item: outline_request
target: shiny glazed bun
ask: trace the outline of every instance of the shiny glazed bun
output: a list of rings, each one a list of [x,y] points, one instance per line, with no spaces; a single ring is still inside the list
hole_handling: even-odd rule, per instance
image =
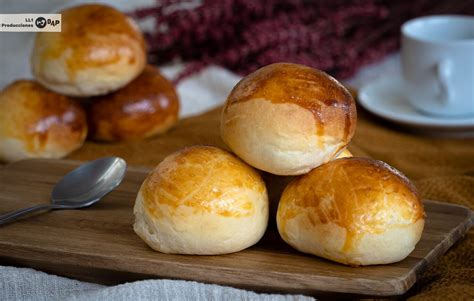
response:
[[[422,233],[424,225],[424,209],[414,187],[404,175],[383,162],[362,158],[345,158],[332,161],[317,168],[305,175],[296,178],[285,188],[278,207],[277,222],[279,233],[286,242],[298,250],[338,262],[354,266],[392,263],[402,260],[412,252]]]
[[[72,96],[85,97],[105,94],[123,87],[141,73],[146,63],[146,52],[144,39],[138,28],[130,18],[114,8],[100,4],[84,4],[62,11],[62,31],[57,33],[45,32],[37,33],[31,59],[33,73],[38,81],[48,88],[59,93]]]
[[[356,107],[351,94],[333,78],[321,71],[301,65],[282,63],[277,63],[262,68],[244,78],[237,84],[229,95],[221,117],[221,132],[224,142],[240,157],[252,166],[277,175],[296,175],[303,174],[328,161],[346,147],[354,133],[356,125]]]
[[[80,147],[83,143],[87,134],[87,124],[85,114],[82,107],[68,97],[49,91],[36,82],[28,80],[18,80],[6,87],[0,94],[0,161],[10,162],[30,158],[61,158]]]
[[[96,140],[103,141],[119,141],[143,138],[164,132],[177,122],[179,110],[179,103],[177,94],[173,86],[165,77],[161,75],[158,69],[152,66],[148,65],[142,74],[129,84],[120,90],[104,96],[97,97],[91,100],[88,114],[91,137]]]
[[[163,253],[212,255],[236,252],[253,245],[263,236],[268,223],[268,202],[266,189],[263,181],[255,170],[231,154],[216,147],[204,146],[193,146],[173,153],[160,163],[145,180],[138,194],[134,209],[135,218],[134,231],[152,248]]]

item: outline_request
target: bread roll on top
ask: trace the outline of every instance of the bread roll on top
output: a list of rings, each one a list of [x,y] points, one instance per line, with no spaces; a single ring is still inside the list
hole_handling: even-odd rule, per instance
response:
[[[144,39],[138,28],[130,18],[114,8],[100,4],[84,4],[61,11],[62,19],[62,31],[57,33],[45,32],[37,33],[32,54],[32,71],[38,81],[48,88],[59,93],[72,96],[85,97],[105,94],[123,87],[141,73],[146,63],[146,52]]]
[[[148,65],[142,74],[125,87],[113,93],[91,99],[88,113],[91,136],[94,140],[105,141],[119,141],[137,139],[149,137],[166,131],[177,122],[179,110],[179,102],[177,94],[174,87],[159,71],[156,67]]]
[[[312,254],[345,264],[357,266],[362,265],[387,264],[403,260],[413,249],[420,238],[424,227],[424,209],[414,187],[404,175],[383,162],[364,158],[344,158],[332,161],[317,168],[305,175],[296,178],[285,188],[280,201],[277,216],[277,224],[280,235],[290,245],[303,252]]]
[[[18,80],[6,87],[0,94],[0,161],[9,162],[31,158],[61,158],[80,147],[83,143],[87,134],[87,124],[85,114],[81,106],[68,97],[57,94],[44,88],[36,82],[29,80]]]
[[[173,153],[160,163],[150,174],[142,185],[137,197],[134,209],[135,219],[134,230],[151,248],[164,253],[209,255],[236,252],[255,244],[264,234],[268,220],[268,202],[265,184],[257,172],[233,155],[216,147],[204,146],[193,146]]]
[[[221,131],[224,142],[241,158],[256,168],[278,175],[296,175],[303,174],[328,161],[345,148],[354,134],[356,123],[356,110],[354,101],[350,93],[333,78],[321,71],[301,65],[285,63],[277,63],[262,68],[244,78],[237,84],[228,97],[221,119]]]

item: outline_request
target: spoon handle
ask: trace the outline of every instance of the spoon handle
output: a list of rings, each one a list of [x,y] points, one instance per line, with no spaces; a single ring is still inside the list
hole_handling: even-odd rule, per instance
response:
[[[2,215],[0,215],[0,225],[7,223],[16,219],[22,216],[38,211],[47,210],[51,210],[52,206],[49,204],[40,204],[42,205],[37,205],[27,208],[18,210]]]

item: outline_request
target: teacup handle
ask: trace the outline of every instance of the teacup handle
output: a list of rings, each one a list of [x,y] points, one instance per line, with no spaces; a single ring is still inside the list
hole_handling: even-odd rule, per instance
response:
[[[452,88],[450,88],[449,81],[452,75],[452,63],[449,59],[445,59],[440,61],[437,65],[437,77],[440,85],[441,91],[440,99],[444,104],[448,104],[453,101],[454,96],[453,94],[454,92]]]

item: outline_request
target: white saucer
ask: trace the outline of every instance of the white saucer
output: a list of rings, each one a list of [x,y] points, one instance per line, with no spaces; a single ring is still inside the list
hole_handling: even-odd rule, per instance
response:
[[[391,76],[382,78],[366,85],[361,88],[358,96],[359,102],[365,109],[378,116],[399,124],[417,128],[430,130],[459,131],[474,131],[474,116],[470,116],[446,118],[435,116],[425,115],[416,110],[406,99],[403,95],[403,83],[400,75],[393,75]]]

